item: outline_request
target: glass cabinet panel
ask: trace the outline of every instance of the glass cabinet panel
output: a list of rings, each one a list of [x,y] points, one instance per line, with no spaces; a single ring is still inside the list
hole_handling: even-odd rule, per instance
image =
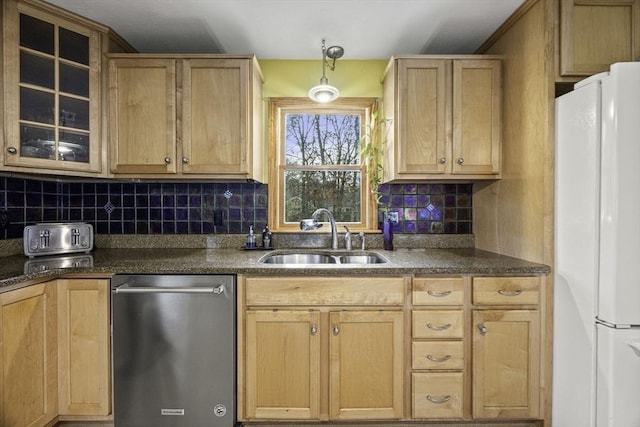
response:
[[[20,82],[22,83],[34,85],[49,89],[55,89],[55,64],[53,59],[21,51],[20,54]]]
[[[70,60],[85,65],[89,65],[89,39],[88,37],[69,30],[64,28],[60,28],[59,33],[59,57]]]
[[[87,68],[80,68],[66,64],[60,62],[59,69],[59,91],[68,93],[85,97],[89,97],[89,74]]]
[[[20,120],[54,125],[55,121],[55,96],[53,93],[36,90],[23,87],[20,90]]]
[[[58,121],[59,126],[80,129],[89,130],[89,101],[62,96],[59,96],[59,110],[60,112],[58,116],[59,122]]]
[[[20,45],[27,48],[52,55],[55,53],[55,39],[54,34],[55,28],[53,24],[49,23],[21,13],[20,18]]]
[[[65,28],[56,23],[49,23],[20,12],[19,116],[20,140],[19,156],[58,161],[91,163],[90,148],[91,113],[90,108],[91,84],[90,51],[89,36]]]

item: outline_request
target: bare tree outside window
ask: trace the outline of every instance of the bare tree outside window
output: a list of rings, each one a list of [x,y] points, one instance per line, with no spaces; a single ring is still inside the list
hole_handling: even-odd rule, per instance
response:
[[[329,209],[338,223],[348,224],[352,230],[374,230],[377,225],[377,209],[374,198],[369,190],[361,146],[362,137],[368,128],[368,121],[377,105],[376,98],[342,98],[329,104],[319,104],[304,98],[271,98],[270,103],[270,139],[272,158],[269,177],[269,223],[275,231],[299,231],[299,221],[310,216],[319,207]],[[319,232],[325,232],[329,229],[323,228]]]
[[[285,169],[284,173],[285,193],[285,222],[297,222],[321,206],[330,210],[338,222],[357,223],[361,221],[361,175],[359,146],[361,123],[360,114],[319,114],[291,113],[286,115],[285,148]]]

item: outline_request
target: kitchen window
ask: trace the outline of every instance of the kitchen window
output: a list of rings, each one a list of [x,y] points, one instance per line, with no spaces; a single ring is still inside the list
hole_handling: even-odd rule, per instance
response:
[[[309,218],[316,209],[322,207],[331,211],[337,223],[347,225],[354,230],[371,230],[376,228],[375,201],[369,190],[360,148],[360,142],[377,101],[371,98],[359,98],[343,99],[324,105],[301,98],[272,98],[270,102],[269,223],[276,231],[299,231],[300,219]]]

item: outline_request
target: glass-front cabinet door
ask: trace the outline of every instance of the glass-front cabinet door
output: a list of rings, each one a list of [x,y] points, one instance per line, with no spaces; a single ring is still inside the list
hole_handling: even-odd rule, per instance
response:
[[[100,172],[100,85],[99,81],[100,65],[100,33],[77,23],[51,16],[23,5],[9,1],[5,8],[5,61],[6,119],[4,163],[8,166],[19,166],[58,170]]]

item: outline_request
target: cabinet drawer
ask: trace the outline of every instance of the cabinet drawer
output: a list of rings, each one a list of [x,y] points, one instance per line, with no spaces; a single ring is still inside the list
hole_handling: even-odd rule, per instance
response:
[[[464,278],[413,278],[413,289],[412,296],[414,305],[462,305],[464,301]]]
[[[479,305],[536,305],[539,303],[540,281],[538,277],[477,277],[473,279],[473,303]]]
[[[246,277],[246,305],[251,306],[294,305],[329,305],[333,306],[354,305],[372,305],[399,306],[404,304],[405,284],[404,277],[366,277],[356,276],[334,277],[266,277]]]
[[[412,392],[413,408],[412,412],[413,418],[463,418],[463,376],[462,372],[452,372],[450,373],[416,373],[412,375]]]
[[[463,338],[464,315],[462,310],[425,310],[423,311],[413,311],[412,315],[413,331],[413,338]]]
[[[462,341],[425,341],[417,342],[412,342],[412,368],[417,369],[461,370],[464,368],[464,349]]]

